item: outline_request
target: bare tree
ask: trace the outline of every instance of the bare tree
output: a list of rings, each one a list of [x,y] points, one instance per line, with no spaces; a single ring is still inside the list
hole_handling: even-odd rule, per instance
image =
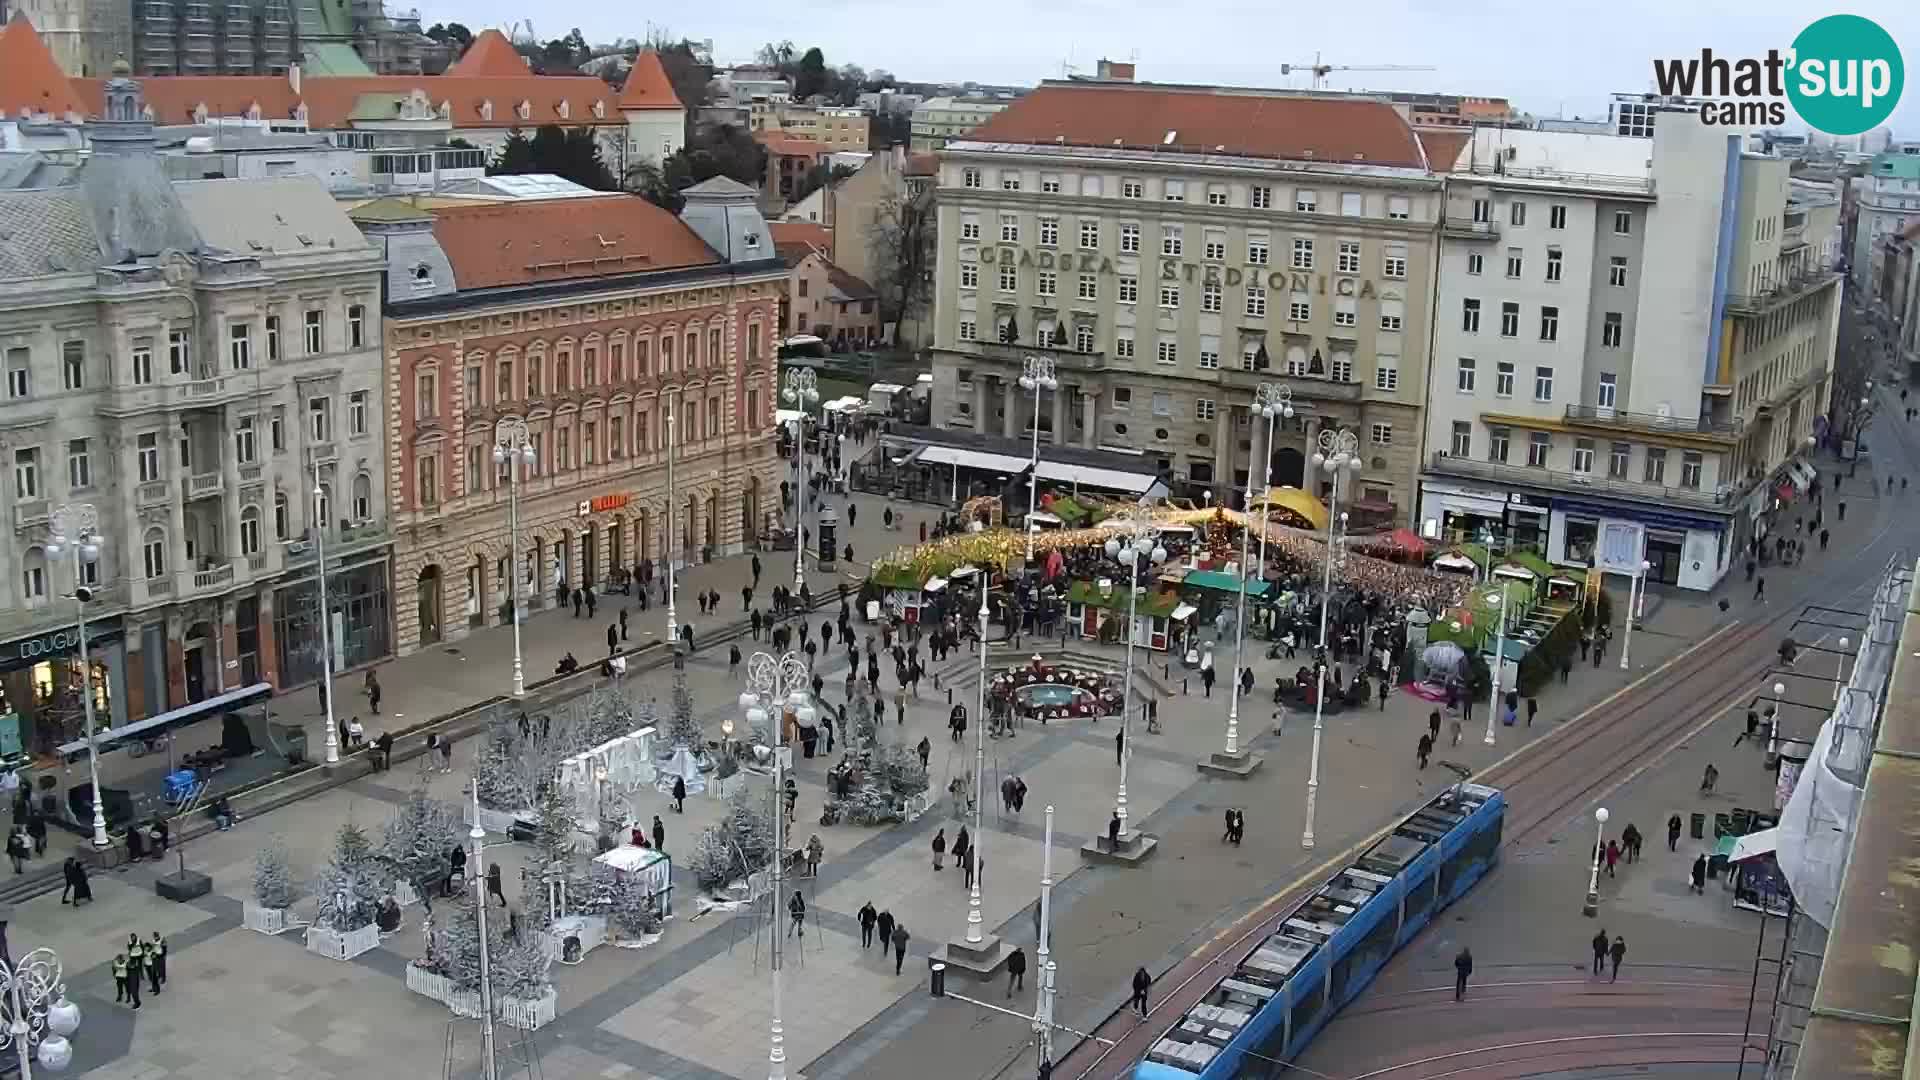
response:
[[[915,318],[930,300],[935,253],[935,211],[930,193],[916,196],[894,191],[883,198],[876,208],[867,235],[875,288],[879,292],[882,322],[902,323]]]

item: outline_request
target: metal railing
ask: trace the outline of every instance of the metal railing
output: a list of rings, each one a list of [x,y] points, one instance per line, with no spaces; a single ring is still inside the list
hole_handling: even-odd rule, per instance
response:
[[[218,472],[195,474],[190,478],[189,487],[189,497],[196,498],[218,494],[224,489],[224,482],[222,474]]]
[[[1657,432],[1690,433],[1717,435],[1737,435],[1744,425],[1739,421],[1715,421],[1704,418],[1689,418],[1630,411],[1592,405],[1567,405],[1565,411],[1567,421],[1584,421],[1604,423],[1618,427]]]
[[[1538,166],[1517,166],[1497,161],[1483,164],[1476,163],[1466,171],[1472,175],[1522,180],[1534,180],[1639,193],[1651,193],[1654,185],[1650,177],[1573,172]]]
[[[1769,289],[1758,293],[1729,293],[1726,297],[1726,309],[1737,314],[1759,314],[1764,313],[1834,282],[1840,277],[1837,271],[1822,269],[1799,274],[1780,282]]]
[[[1493,221],[1479,221],[1450,217],[1443,217],[1441,227],[1443,235],[1448,237],[1489,241],[1497,240],[1499,235],[1499,225]]]
[[[1454,456],[1445,451],[1435,451],[1430,460],[1431,471],[1445,474],[1565,490],[1571,493],[1593,493],[1707,509],[1723,509],[1730,506],[1746,493],[1751,484],[1725,485],[1714,491],[1710,491],[1614,478],[1592,473],[1571,472]]]
[[[1053,359],[1058,368],[1076,370],[1099,370],[1107,367],[1107,354],[1103,351],[1082,352],[1066,346],[1036,345],[990,341],[957,342],[953,347],[954,351],[970,353],[985,358],[1019,364],[1028,356],[1043,356]]]

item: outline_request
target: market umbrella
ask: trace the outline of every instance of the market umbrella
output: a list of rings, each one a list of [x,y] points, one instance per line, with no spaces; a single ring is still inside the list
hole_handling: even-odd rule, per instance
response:
[[[1394,530],[1389,537],[1389,541],[1392,546],[1404,552],[1417,556],[1423,556],[1426,550],[1426,542],[1415,532],[1409,528],[1402,527]]]

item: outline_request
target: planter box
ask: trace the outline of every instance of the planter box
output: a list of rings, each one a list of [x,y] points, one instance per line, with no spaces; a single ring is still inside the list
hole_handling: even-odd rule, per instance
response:
[[[413,885],[405,879],[396,879],[393,884],[392,893],[397,903],[403,908],[419,903],[420,897]]]
[[[264,907],[249,899],[243,905],[243,926],[256,932],[269,935],[276,935],[285,931],[289,926],[289,909]]]
[[[707,796],[723,801],[731,799],[734,793],[744,781],[746,774],[742,772],[737,772],[732,775],[724,778],[710,777],[704,791]]]
[[[405,970],[405,985],[408,990],[429,998],[444,1005],[448,1003],[455,994],[451,980],[444,976],[427,970],[417,964],[409,963]]]
[[[596,947],[606,942],[607,933],[606,919],[602,916],[574,915],[555,920],[548,932],[548,954],[557,959],[564,955],[563,944],[568,937],[579,937],[582,958]]]
[[[341,932],[317,925],[308,927],[306,933],[306,946],[309,951],[340,961],[348,961],[379,946],[380,937],[377,925],[371,924],[353,930]]]
[[[409,963],[406,973],[406,985],[409,990],[446,1005],[454,1015],[468,1019],[479,1018],[481,1011],[478,991],[463,991],[455,989],[450,979]],[[536,1030],[553,1021],[557,1011],[557,992],[550,986],[541,997],[530,1000],[503,996],[495,1000],[496,1013],[501,1022],[523,1030]]]
[[[495,810],[483,806],[478,809],[480,827],[490,834],[506,835],[511,833],[517,821],[532,821],[532,809],[517,811]],[[470,826],[473,822],[474,808],[469,802],[464,808],[464,818]]]
[[[905,802],[905,820],[910,823],[917,820],[927,812],[932,806],[932,799],[925,792],[908,798]]]

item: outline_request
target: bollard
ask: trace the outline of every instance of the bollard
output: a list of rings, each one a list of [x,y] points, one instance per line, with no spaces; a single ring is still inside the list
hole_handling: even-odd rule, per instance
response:
[[[1188,678],[1183,675],[1182,686],[1182,694],[1185,695],[1189,693]]]
[[[946,703],[950,705],[953,703],[952,691],[949,687],[946,692]]]
[[[937,999],[945,997],[945,978],[947,965],[943,962],[936,962],[930,965],[931,979],[931,996]]]

